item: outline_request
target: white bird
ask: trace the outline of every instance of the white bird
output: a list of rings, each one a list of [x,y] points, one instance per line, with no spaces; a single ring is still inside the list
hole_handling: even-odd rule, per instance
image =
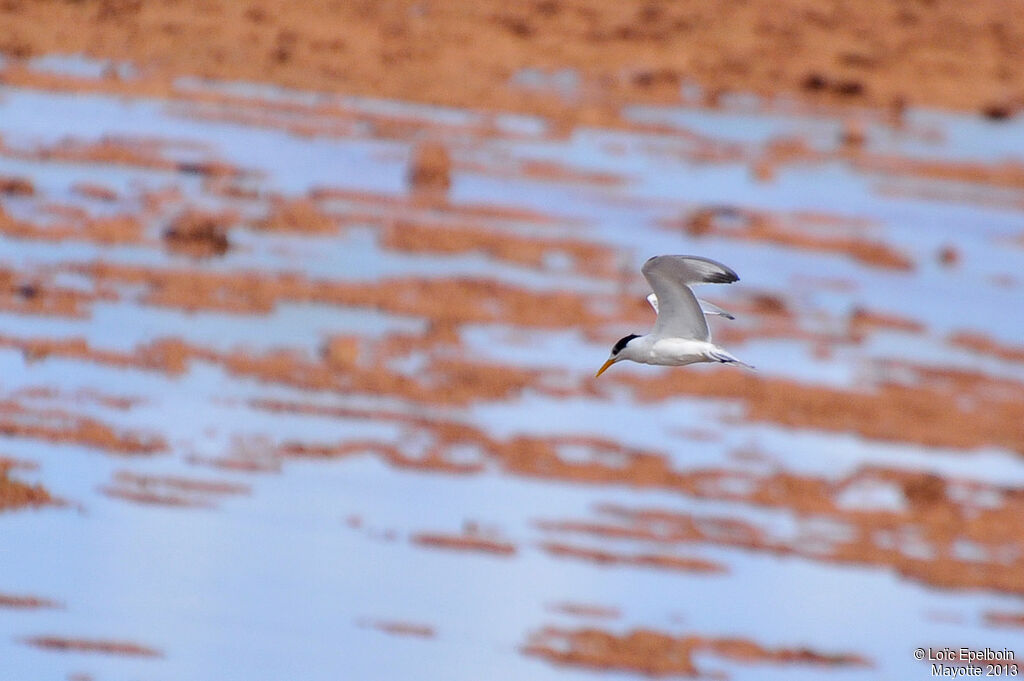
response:
[[[648,335],[632,334],[622,338],[613,346],[610,356],[595,376],[600,375],[616,362],[625,360],[654,365],[680,366],[701,362],[716,362],[738,364],[750,369],[754,368],[711,342],[711,336],[705,314],[714,314],[733,318],[727,312],[695,297],[690,285],[704,283],[731,283],[739,280],[738,275],[725,265],[703,257],[680,255],[663,255],[649,258],[642,268],[642,272],[654,292],[648,299],[659,315],[654,327]]]

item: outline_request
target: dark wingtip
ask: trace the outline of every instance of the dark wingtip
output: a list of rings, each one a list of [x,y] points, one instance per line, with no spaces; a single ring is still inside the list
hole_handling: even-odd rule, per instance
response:
[[[714,273],[709,274],[706,280],[709,283],[720,283],[725,284],[732,283],[739,281],[739,277],[734,273],[736,272],[728,271],[730,272]]]
[[[717,261],[701,256],[677,254],[679,255],[672,255],[653,256],[647,259],[642,269],[646,273],[647,268],[656,260],[660,258],[670,258],[691,261],[692,272],[698,277],[694,282],[726,284],[738,281],[739,277],[731,268]]]

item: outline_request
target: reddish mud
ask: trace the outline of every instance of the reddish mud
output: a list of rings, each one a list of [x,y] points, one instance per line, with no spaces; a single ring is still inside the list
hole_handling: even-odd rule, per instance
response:
[[[569,602],[562,602],[552,604],[547,607],[547,611],[558,613],[584,618],[603,619],[618,619],[621,615],[621,611],[617,608],[599,605]]]
[[[574,558],[592,562],[601,565],[623,565],[674,570],[685,572],[723,573],[728,571],[724,565],[702,559],[660,554],[623,554],[610,551],[583,547],[560,542],[545,542],[540,547],[549,555],[566,558]]]
[[[771,505],[778,504],[810,511],[819,511],[832,507],[829,498],[831,487],[822,480],[781,473],[763,480],[744,496],[726,492],[729,482],[736,474],[716,471],[675,471],[665,453],[626,447],[613,441],[590,437],[536,437],[518,436],[502,440],[493,438],[480,429],[454,422],[416,417],[398,412],[322,407],[306,404],[275,401],[256,401],[253,406],[273,411],[393,422],[411,427],[430,435],[435,445],[431,451],[439,471],[453,465],[446,457],[447,452],[460,447],[470,446],[499,462],[503,470],[517,474],[552,479],[604,484],[611,483],[676,490],[689,494],[709,494],[738,499],[747,499]],[[356,452],[381,454],[387,461],[400,455],[385,444],[368,442],[351,445],[321,445],[322,455],[346,455]],[[588,461],[570,461],[563,458],[561,450],[567,447],[584,448],[590,455]],[[989,379],[976,378],[986,393],[996,394],[1001,386]],[[836,403],[847,400],[855,393],[836,392]],[[789,385],[785,394],[791,396],[800,392]],[[969,395],[974,392],[967,384],[961,384]],[[1013,383],[1004,387],[1015,395]],[[813,494],[792,494],[799,489]],[[1008,428],[1006,432],[1019,436],[1019,432]],[[948,389],[960,389],[953,383]],[[842,411],[835,418],[842,419]],[[746,483],[757,481],[751,477]]]
[[[338,221],[323,211],[315,200],[304,198],[290,200],[275,196],[271,201],[267,216],[252,223],[253,227],[260,230],[313,234],[334,233],[338,231]]]
[[[233,495],[247,494],[251,491],[247,485],[218,481],[213,481],[177,476],[140,475],[126,471],[116,473],[111,483],[100,490],[106,495],[137,503],[178,507],[214,508],[220,498]]]
[[[0,459],[0,512],[13,510],[25,507],[39,507],[57,502],[41,484],[31,485],[19,481],[10,477],[10,469],[14,466],[11,462]]]
[[[458,343],[453,332],[460,324],[497,321],[535,328],[563,328],[568,318],[579,328],[597,329],[610,322],[649,321],[651,313],[634,295],[612,298],[617,308],[595,313],[593,299],[567,292],[537,293],[492,281],[402,278],[372,284],[307,279],[297,274],[264,275],[254,272],[227,274],[97,263],[73,269],[93,279],[106,297],[125,287],[142,287],[142,300],[150,304],[192,310],[266,313],[282,302],[308,302],[372,308],[431,320],[433,330],[422,338],[396,337],[381,345],[378,356],[367,363],[351,340],[340,355],[333,344],[321,362],[286,351],[261,356],[216,353],[165,339],[128,354],[93,351],[78,341],[2,339],[2,344],[21,348],[31,357],[68,356],[115,364],[180,372],[189,358],[220,363],[231,373],[300,387],[401,395],[411,399],[466,404],[475,399],[509,397],[528,387],[547,392],[542,374],[522,369],[438,357],[423,376],[411,377],[387,368],[388,359],[407,355],[414,350]],[[860,392],[798,384],[788,380],[754,377],[732,372],[690,373],[684,383],[670,372],[643,379],[611,374],[589,390],[616,382],[630,386],[639,399],[650,400],[683,394],[742,401],[749,418],[789,426],[855,432],[870,438],[961,448],[994,445],[1021,450],[1021,386],[1006,381],[996,391],[983,380],[959,382],[972,398],[973,407],[949,398],[950,393],[933,374],[908,368],[922,379],[916,386],[883,381]],[[861,340],[868,329],[890,328],[917,332],[918,322],[858,311],[851,321],[852,340]],[[777,328],[784,319],[784,303],[755,307],[754,312]],[[801,337],[801,333],[789,325],[767,335]],[[906,408],[921,417],[908,422],[900,415]],[[578,257],[594,263],[593,254],[580,253]],[[739,333],[726,329],[724,338],[731,339]],[[49,297],[33,294],[32,300]]]
[[[593,123],[608,118],[611,105],[622,100],[662,102],[677,99],[681,82],[701,83],[712,102],[723,91],[797,95],[815,103],[870,105],[898,111],[910,104],[975,110],[996,121],[1015,114],[1024,88],[1024,36],[1010,5],[993,0],[965,4],[944,0],[920,8],[895,1],[826,7],[812,0],[759,0],[727,9],[696,2],[625,4],[607,1],[558,0],[512,7],[494,0],[421,5],[406,0],[396,3],[298,4],[275,0],[188,2],[163,5],[90,1],[67,4],[49,0],[30,3],[6,3],[1,9],[7,30],[0,47],[5,56],[19,58],[50,53],[76,53],[137,62],[148,80],[163,84],[180,75],[267,82],[308,90],[371,94],[384,97],[506,110],[543,110]],[[515,73],[526,66],[546,72],[568,67],[580,74],[579,88],[566,92],[508,86]],[[201,37],[192,50],[179,49],[184,35]],[[116,69],[100,80],[120,81]]]
[[[414,148],[407,177],[407,181],[411,189],[415,192],[441,197],[448,191],[451,185],[451,171],[452,165],[451,158],[447,150],[442,144],[435,142],[423,142]]]
[[[35,186],[31,181],[25,178],[8,176],[0,176],[0,195],[11,196],[31,196],[35,194]]]
[[[1013,362],[1024,362],[1024,346],[1003,344],[981,333],[965,332],[957,332],[950,336],[949,341],[952,345],[970,350],[979,354],[991,356],[1003,360]]]
[[[1014,162],[1006,162],[990,164],[980,163],[961,163],[914,160],[901,157],[863,157],[858,160],[857,164],[860,169],[870,171],[880,171],[891,175],[979,184],[995,187],[1003,187],[1017,189],[1024,188],[1024,165]]]
[[[58,204],[46,204],[41,207],[42,211],[51,215],[58,220],[54,223],[43,225],[24,220],[14,220],[0,206],[0,233],[13,238],[48,242],[79,241],[107,245],[139,244],[144,242],[142,218],[125,214],[99,218],[90,217],[82,209]]]
[[[608,321],[610,316],[590,311],[593,303],[589,298],[568,292],[538,293],[490,280],[463,278],[442,279],[408,277],[388,279],[378,282],[353,282],[311,279],[297,274],[263,274],[256,271],[229,273],[183,269],[153,269],[137,266],[99,262],[75,267],[74,271],[107,286],[143,286],[146,292],[141,298],[144,303],[189,311],[208,310],[237,313],[268,313],[280,302],[311,302],[350,307],[364,307],[445,322],[498,322],[538,328],[561,328],[568,317],[588,325]]]
[[[656,676],[674,675],[692,677],[706,676],[708,672],[698,667],[694,659],[695,654],[708,655],[743,664],[787,664],[826,667],[867,667],[871,664],[867,658],[856,654],[826,654],[803,648],[769,649],[747,639],[692,636],[677,637],[651,630],[635,630],[622,636],[596,629],[568,630],[548,627],[530,636],[530,640],[522,649],[525,654],[542,658],[556,664],[599,670],[616,670]]]
[[[1019,613],[999,612],[993,611],[985,613],[984,617],[986,624],[998,627],[1005,627],[1024,628],[1024,613]]]
[[[733,485],[712,485],[715,478],[741,478],[735,474],[707,473],[705,482],[693,481],[696,496],[743,501],[757,505],[794,510],[806,529],[790,540],[779,538],[747,521],[726,517],[702,517],[652,509],[631,509],[608,505],[598,509],[604,519],[596,521],[544,521],[538,526],[548,533],[577,533],[604,538],[639,539],[670,544],[708,542],[773,553],[792,554],[820,561],[888,566],[913,579],[947,588],[981,588],[1024,594],[1024,559],[1020,555],[1014,519],[1024,512],[1024,498],[1016,489],[962,481],[950,481],[934,475],[883,469],[864,469],[833,484],[821,479],[779,473],[766,477],[748,476],[746,489],[736,492]],[[849,506],[844,495],[857,489],[892,488],[904,506],[898,509]],[[972,556],[961,555],[962,546],[973,546]]]
[[[66,358],[97,363],[101,365],[157,371],[171,375],[181,374],[185,369],[188,356],[188,346],[178,340],[160,340],[137,347],[130,353],[92,348],[84,339],[78,338],[54,340],[49,338],[25,339],[0,335],[0,347],[20,350],[28,362],[42,361],[50,357]]]
[[[863,339],[872,331],[879,329],[897,331],[909,333],[921,333],[926,330],[923,324],[915,320],[903,316],[872,311],[857,306],[852,312],[849,322],[849,331],[852,338]]]
[[[914,264],[906,255],[879,241],[871,241],[861,237],[836,234],[820,233],[820,225],[801,224],[800,219],[786,221],[785,216],[777,216],[729,207],[703,208],[680,220],[666,222],[664,226],[674,229],[681,229],[694,236],[712,235],[750,241],[761,242],[802,250],[846,255],[862,263],[876,267],[908,271],[914,269]]]
[[[33,609],[56,608],[63,607],[58,603],[49,599],[32,596],[22,596],[0,593],[0,608],[21,609]]]
[[[215,214],[193,211],[180,214],[164,231],[162,237],[169,250],[196,258],[210,257],[223,255],[229,250],[228,228],[238,217],[230,214]]]
[[[47,650],[66,652],[95,653],[109,655],[140,657],[163,657],[163,653],[157,649],[127,641],[121,641],[69,638],[53,636],[37,636],[24,639],[25,644]]]
[[[902,369],[919,380],[914,384],[897,383],[885,380],[859,391],[809,385],[786,379],[764,379],[737,372],[691,373],[684,382],[669,373],[642,378],[627,374],[611,380],[630,386],[638,400],[655,401],[679,394],[711,398],[739,400],[744,406],[743,418],[797,428],[809,428],[832,432],[852,432],[871,439],[965,449],[993,445],[1024,453],[1024,433],[1018,424],[1024,422],[1024,385],[1008,380],[991,379],[984,375],[890,364],[885,372],[895,374]],[[960,387],[968,391],[969,398],[961,399]]]
[[[31,161],[58,162],[123,166],[141,169],[172,172],[209,178],[243,177],[248,174],[241,169],[217,160],[187,161],[176,160],[168,155],[174,144],[162,139],[104,137],[99,142],[84,141],[73,138],[66,138],[50,146],[39,146],[31,149],[11,148],[0,142],[0,153],[8,157]]]
[[[436,630],[432,625],[400,621],[382,620],[368,620],[364,619],[357,621],[359,625],[377,630],[390,635],[415,637],[422,638],[434,638],[436,635]]]
[[[55,285],[52,281],[52,277],[39,273],[21,272],[0,267],[0,310],[27,315],[35,315],[77,317],[85,317],[87,305],[96,300],[97,296],[84,292]],[[6,222],[2,207],[0,207],[0,231],[5,231]]]
[[[1,400],[0,405],[0,434],[42,440],[54,443],[69,443],[87,446],[117,454],[131,455],[152,454],[166,450],[167,445],[163,437],[158,435],[119,430],[93,417],[78,415],[57,409],[38,409],[10,400]]]
[[[509,542],[470,532],[459,535],[421,532],[413,535],[410,539],[412,543],[421,546],[444,549],[477,552],[506,556],[516,555],[517,550],[515,545]]]
[[[395,413],[309,407],[296,404],[268,402],[254,405],[273,410],[391,421],[428,432],[433,441],[430,458],[417,460],[423,470],[448,471],[453,467],[444,454],[454,448],[471,446],[498,463],[503,471],[517,475],[596,484],[618,484],[670,490],[701,498],[735,501],[772,508],[791,509],[813,529],[791,540],[779,540],[747,522],[731,518],[695,518],[676,514],[609,507],[603,510],[626,523],[545,521],[538,526],[546,532],[580,532],[602,538],[629,538],[667,542],[709,542],[755,550],[799,555],[816,560],[892,567],[908,577],[946,588],[984,588],[1017,593],[1024,582],[1024,563],[1016,550],[1016,518],[1024,512],[1023,498],[1013,488],[945,479],[938,476],[887,469],[865,468],[837,481],[783,472],[765,476],[713,470],[675,471],[663,453],[632,449],[595,438],[557,438],[515,437],[501,441],[469,426]],[[723,567],[709,562],[656,554],[631,555],[610,550],[577,547],[560,539],[541,545],[549,553],[603,563],[713,571]],[[865,487],[892,487],[903,508],[881,509],[849,507],[844,494]],[[397,450],[384,443],[323,447],[325,455],[376,454],[396,465],[404,465]],[[590,455],[587,461],[566,461],[560,452],[564,447],[585,448]],[[974,545],[981,554],[970,559],[960,557],[958,546]],[[824,529],[814,530],[814,523],[828,520]],[[971,499],[991,499],[995,502],[980,505]],[[481,464],[459,472],[481,471]],[[904,545],[918,547],[909,554]]]
[[[113,189],[101,184],[90,182],[76,183],[72,188],[75,193],[81,196],[98,201],[113,203],[119,199],[118,193]]]
[[[384,228],[381,237],[381,244],[388,249],[404,252],[450,254],[472,252],[482,253],[490,258],[541,269],[551,259],[560,256],[569,260],[571,269],[587,275],[612,279],[617,275],[616,254],[609,248],[584,240],[534,238],[493,230],[469,227],[455,228],[439,224],[427,224],[405,221],[397,221]]]

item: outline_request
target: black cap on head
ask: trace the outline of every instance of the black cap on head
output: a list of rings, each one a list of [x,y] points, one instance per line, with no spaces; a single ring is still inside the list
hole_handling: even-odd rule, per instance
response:
[[[612,353],[613,356],[617,355],[632,339],[639,337],[640,336],[636,334],[632,334],[622,338],[613,346]]]

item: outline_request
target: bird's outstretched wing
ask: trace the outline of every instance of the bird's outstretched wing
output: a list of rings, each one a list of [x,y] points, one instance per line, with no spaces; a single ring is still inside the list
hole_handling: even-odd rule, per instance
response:
[[[704,312],[688,285],[702,283],[731,283],[740,279],[734,271],[718,262],[698,256],[672,255],[663,255],[650,258],[642,267],[642,272],[654,292],[658,303],[658,319],[652,332],[655,336],[687,338],[706,341],[711,339]]]
[[[705,316],[712,315],[724,317],[731,320],[735,320],[735,316],[727,311],[703,299],[697,298],[700,307]],[[653,292],[646,297],[648,301],[656,313],[658,312],[658,302],[657,297]]]

